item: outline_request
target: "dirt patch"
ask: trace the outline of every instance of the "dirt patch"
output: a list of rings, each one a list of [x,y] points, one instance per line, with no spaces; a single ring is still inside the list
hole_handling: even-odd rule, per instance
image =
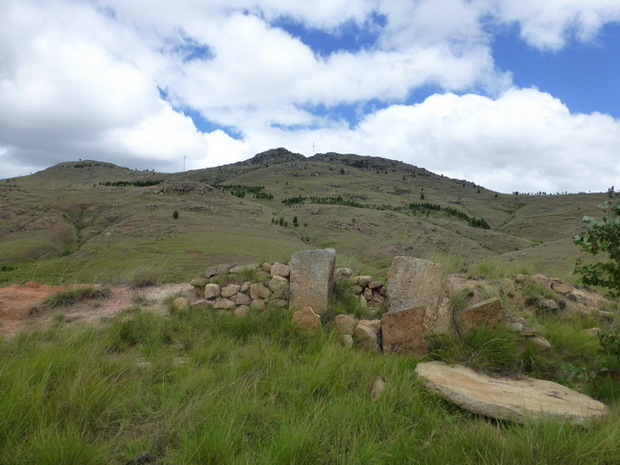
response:
[[[42,304],[48,297],[58,292],[79,287],[93,287],[93,285],[83,284],[64,286],[43,285],[32,281],[23,285],[15,284],[5,287],[0,287],[0,335],[9,338],[23,331],[47,329],[60,319],[64,323],[69,325],[82,324],[100,324],[110,319],[123,310],[139,303],[150,311],[164,313],[168,311],[165,301],[167,297],[178,292],[190,292],[194,288],[187,283],[181,284],[168,284],[153,286],[137,289],[131,289],[127,287],[108,287],[112,292],[106,300],[89,300],[77,303],[69,307],[57,309],[47,309]]]

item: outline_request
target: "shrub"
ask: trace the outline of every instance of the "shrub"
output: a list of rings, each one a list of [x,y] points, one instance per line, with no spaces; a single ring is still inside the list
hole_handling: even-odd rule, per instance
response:
[[[609,200],[598,207],[606,213],[600,221],[588,216],[584,216],[582,221],[588,224],[586,231],[581,234],[575,234],[572,241],[587,253],[595,256],[600,253],[607,256],[607,260],[587,265],[581,265],[581,259],[578,259],[574,272],[581,275],[582,283],[589,285],[599,285],[607,288],[613,296],[620,296],[620,208],[619,193],[614,192],[613,187],[608,191]]]

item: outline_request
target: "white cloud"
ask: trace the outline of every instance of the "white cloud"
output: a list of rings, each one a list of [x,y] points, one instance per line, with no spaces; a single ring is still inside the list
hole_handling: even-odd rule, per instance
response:
[[[531,89],[511,89],[511,74],[495,70],[491,34],[485,27],[490,18],[501,24],[518,24],[524,40],[537,48],[558,50],[571,38],[591,42],[604,22],[620,20],[620,4],[615,0],[420,0],[399,2],[375,0],[211,0],[132,0],[55,1],[1,0],[0,14],[5,21],[0,33],[0,177],[28,172],[71,159],[98,157],[127,166],[178,172],[185,156],[189,169],[235,162],[272,147],[284,146],[307,155],[313,150],[351,152],[396,158],[449,175],[465,178],[502,191],[605,189],[619,169],[613,157],[620,147],[618,121],[604,114],[575,115],[553,96]],[[364,27],[374,13],[386,16],[385,26],[372,26],[380,33],[375,46],[321,56],[308,45],[272,24],[283,17],[338,35],[342,25],[352,21]],[[314,115],[310,107],[355,106],[374,101],[389,107],[366,115],[352,130],[345,121]],[[415,106],[402,104],[420,86],[431,86],[444,91]],[[215,125],[204,134],[178,108],[193,108]],[[209,51],[207,59],[186,59],[193,44]],[[243,138],[238,141],[216,127],[233,127]],[[168,101],[163,101],[158,90],[165,89]]]
[[[529,44],[540,49],[560,50],[572,36],[581,41],[590,41],[594,39],[597,33],[605,22],[620,22],[620,3],[615,0],[518,0],[480,0],[476,2],[482,9],[494,12],[498,20],[507,23],[517,23],[520,28],[521,37]]]

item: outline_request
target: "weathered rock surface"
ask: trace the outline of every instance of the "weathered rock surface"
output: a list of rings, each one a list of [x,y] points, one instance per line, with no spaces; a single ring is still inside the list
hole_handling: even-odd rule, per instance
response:
[[[221,297],[228,298],[229,298],[233,296],[239,292],[241,286],[236,284],[230,284],[221,288],[220,293]]]
[[[453,328],[451,305],[451,297],[448,283],[443,273],[443,265],[412,257],[396,256],[393,261],[388,271],[387,295],[389,300],[389,312],[421,306],[426,308],[426,312],[424,324],[427,334],[453,333]]]
[[[409,354],[417,356],[424,356],[427,352],[426,334],[424,328],[424,320],[426,311],[425,307],[413,307],[413,308],[394,311],[383,314],[381,323],[383,350],[386,353],[390,353]]]
[[[213,299],[220,296],[220,287],[218,284],[212,283],[211,284],[207,284],[205,287],[204,298],[207,299]]]
[[[220,265],[212,267],[211,267],[207,269],[203,275],[204,278],[210,278],[217,275],[222,274],[228,273],[228,272],[232,266],[233,265]]]
[[[336,254],[335,249],[322,249],[297,252],[293,254],[290,263],[290,308],[311,307],[318,314],[323,314],[327,309],[331,301],[334,284],[334,277]]]
[[[457,323],[458,329],[461,334],[466,334],[470,332],[474,329],[481,326],[494,326],[498,324],[503,320],[502,307],[500,298],[494,297],[469,306],[460,311],[457,316]]]
[[[316,314],[311,307],[306,307],[301,310],[294,312],[292,316],[292,323],[297,329],[310,334],[316,334],[321,327],[321,322],[320,315]]]
[[[357,344],[360,348],[373,352],[381,353],[381,346],[379,337],[378,333],[375,329],[364,324],[358,324],[355,330],[355,336]]]
[[[290,273],[290,267],[287,265],[280,263],[276,262],[271,266],[269,271],[271,276],[289,277]]]
[[[353,334],[357,325],[356,319],[348,315],[343,314],[335,315],[334,322],[334,327],[337,332],[342,335],[348,334],[351,335]]]
[[[272,295],[272,291],[262,283],[255,283],[250,286],[250,295],[252,299],[265,299]]]
[[[522,423],[529,419],[550,418],[567,421],[573,424],[581,425],[602,417],[608,412],[605,405],[591,398],[553,382],[529,378],[518,380],[499,378],[492,378],[460,365],[452,367],[442,362],[419,363],[414,371],[422,378],[427,388],[438,393],[463,409],[489,417]]]

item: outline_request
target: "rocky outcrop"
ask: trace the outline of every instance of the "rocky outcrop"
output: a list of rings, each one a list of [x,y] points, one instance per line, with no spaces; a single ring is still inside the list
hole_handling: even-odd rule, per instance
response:
[[[390,312],[415,307],[426,307],[426,313],[424,323],[427,334],[433,334],[452,333],[454,329],[451,308],[450,289],[443,273],[443,265],[412,257],[396,256],[393,261],[388,271],[388,287],[387,294]]]
[[[290,269],[290,308],[311,307],[317,314],[324,314],[331,302],[334,285],[334,277],[336,254],[334,249],[300,251],[294,253],[289,263]]]
[[[530,419],[551,418],[566,421],[579,426],[606,415],[607,409],[603,404],[591,398],[553,382],[528,378],[518,380],[503,378],[493,378],[476,372],[468,368],[458,365],[452,367],[442,362],[419,363],[414,372],[422,378],[424,383],[428,388],[462,408],[474,413],[494,418],[522,423]]]

